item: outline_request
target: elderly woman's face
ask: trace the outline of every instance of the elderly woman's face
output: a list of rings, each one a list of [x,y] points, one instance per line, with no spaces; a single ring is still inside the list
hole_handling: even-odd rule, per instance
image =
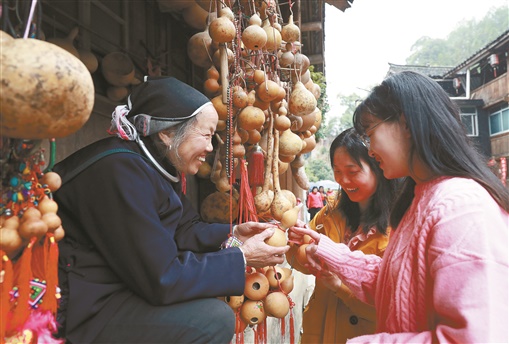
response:
[[[195,125],[190,128],[183,143],[178,148],[178,152],[181,159],[182,166],[178,169],[185,174],[193,175],[197,173],[199,168],[203,163],[207,154],[211,152],[213,148],[211,140],[215,132],[218,121],[218,115],[213,105],[207,106],[197,115]]]

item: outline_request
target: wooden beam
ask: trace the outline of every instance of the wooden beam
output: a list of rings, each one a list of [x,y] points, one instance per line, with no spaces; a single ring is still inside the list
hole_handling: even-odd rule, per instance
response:
[[[307,56],[309,60],[311,65],[316,64],[323,64],[324,62],[324,56],[321,54],[313,54],[315,55],[311,55]]]
[[[301,30],[301,32],[314,31],[322,31],[323,29],[322,23],[320,22],[309,22],[305,23],[302,23],[300,28]]]

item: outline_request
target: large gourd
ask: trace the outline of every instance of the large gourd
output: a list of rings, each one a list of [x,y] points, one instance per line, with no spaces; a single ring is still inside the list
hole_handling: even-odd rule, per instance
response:
[[[79,130],[90,116],[94,102],[94,85],[90,74],[85,65],[75,56],[63,49],[51,43],[35,39],[18,39],[2,41],[2,48],[0,52],[0,81],[2,85],[2,91],[0,97],[0,132],[6,137],[30,139],[58,138],[67,136]]]
[[[313,94],[308,90],[305,87],[303,83],[299,81],[295,85],[289,99],[289,109],[292,114],[299,116],[307,115],[314,111],[317,105],[317,101]]]

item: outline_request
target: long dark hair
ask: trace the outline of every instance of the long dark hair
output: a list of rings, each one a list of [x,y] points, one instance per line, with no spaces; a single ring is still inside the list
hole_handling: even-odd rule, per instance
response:
[[[355,162],[362,168],[361,161],[366,163],[374,173],[377,180],[377,187],[375,192],[372,196],[367,209],[361,215],[359,204],[350,200],[349,196],[344,192],[341,193],[340,199],[335,208],[346,218],[346,225],[348,230],[354,233],[361,224],[363,233],[368,233],[371,227],[375,227],[379,233],[386,234],[389,223],[390,208],[400,180],[388,180],[383,176],[383,172],[376,161],[368,155],[368,151],[353,127],[344,131],[333,140],[330,147],[330,160],[332,168],[334,168],[334,155],[337,149],[344,148]]]
[[[386,79],[372,90],[368,97],[356,108],[353,119],[356,130],[360,133],[364,133],[365,127],[363,121],[364,115],[371,114],[383,120],[390,117],[389,121],[394,122],[404,115],[411,135],[411,141],[409,166],[415,154],[437,175],[470,178],[476,181],[486,189],[497,203],[505,210],[509,212],[509,192],[489,169],[485,162],[485,158],[477,150],[466,134],[465,129],[461,122],[458,108],[438,83],[430,78],[415,72],[406,71],[394,75]],[[390,219],[391,227],[396,228],[410,204],[414,196],[415,181],[407,177],[400,194],[395,203]]]

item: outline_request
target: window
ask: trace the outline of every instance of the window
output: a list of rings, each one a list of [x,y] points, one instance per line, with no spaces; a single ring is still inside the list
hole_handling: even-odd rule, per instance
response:
[[[464,125],[468,136],[478,136],[477,113],[477,111],[475,107],[461,107],[460,110],[460,114],[461,120],[463,124]]]
[[[509,108],[505,108],[498,111],[490,115],[489,121],[490,127],[490,135],[494,135],[500,133],[509,131]]]

